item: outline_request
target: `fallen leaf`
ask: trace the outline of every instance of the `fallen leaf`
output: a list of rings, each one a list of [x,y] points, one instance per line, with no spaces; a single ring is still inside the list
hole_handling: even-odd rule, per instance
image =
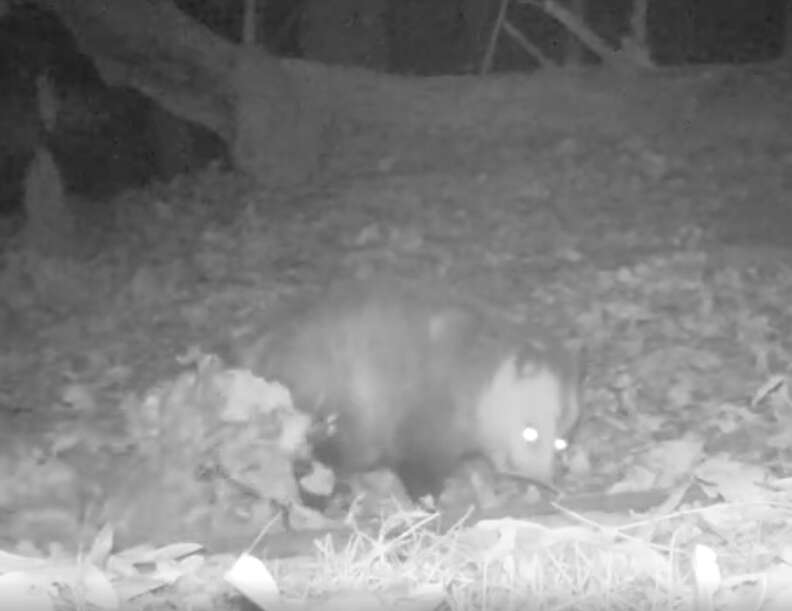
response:
[[[93,391],[86,386],[78,383],[67,385],[61,394],[61,401],[76,411],[90,412],[96,410],[96,403]]]
[[[719,567],[717,561],[717,555],[713,549],[704,545],[695,545],[692,562],[693,573],[695,581],[697,602],[696,607],[697,611],[711,611],[714,607],[713,599],[716,592],[721,584],[721,576]]]
[[[32,576],[20,571],[14,571],[0,575],[0,609],[23,609],[31,611],[51,611],[55,608],[52,600],[48,592],[49,584],[44,583]]]
[[[235,588],[251,602],[260,608],[267,611],[277,611],[281,608],[279,588],[272,575],[263,562],[249,554],[242,554],[224,576],[224,580]]]
[[[103,566],[110,555],[114,542],[114,530],[110,524],[105,524],[100,530],[95,537],[91,548],[87,556],[88,561],[95,566]]]
[[[695,469],[695,475],[706,483],[714,487],[722,498],[727,502],[735,503],[760,502],[769,500],[771,493],[764,484],[767,475],[764,467],[750,465],[734,460],[723,454],[708,459]]]

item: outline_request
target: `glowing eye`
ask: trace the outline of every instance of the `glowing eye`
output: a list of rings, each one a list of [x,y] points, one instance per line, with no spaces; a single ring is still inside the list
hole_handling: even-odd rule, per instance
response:
[[[538,441],[539,437],[539,433],[535,428],[531,427],[526,427],[522,433],[522,437],[525,442],[530,443],[534,443]]]
[[[565,450],[567,449],[568,445],[567,441],[565,439],[557,438],[554,443],[554,447],[556,451],[560,452]]]

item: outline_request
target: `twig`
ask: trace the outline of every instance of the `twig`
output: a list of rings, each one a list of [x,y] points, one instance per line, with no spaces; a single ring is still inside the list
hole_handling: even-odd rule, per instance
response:
[[[497,44],[501,29],[503,25],[510,0],[501,0],[497,17],[491,31],[490,37],[485,55],[483,59],[480,74],[485,76],[491,69]]]
[[[555,63],[542,52],[541,49],[529,41],[508,19],[504,19],[502,27],[505,32],[514,39],[517,43],[521,47],[539,63],[540,67],[544,69],[555,67]]]
[[[639,67],[648,67],[635,61],[630,55],[622,53],[612,48],[581,19],[572,12],[554,0],[519,0],[520,4],[532,6],[541,10],[552,17],[580,39],[582,43],[605,62],[612,66],[633,70]]]

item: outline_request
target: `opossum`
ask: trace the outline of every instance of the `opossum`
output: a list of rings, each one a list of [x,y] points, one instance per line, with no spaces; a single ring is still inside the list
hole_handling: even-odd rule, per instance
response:
[[[260,346],[252,360],[270,376],[291,388],[297,407],[310,412],[320,424],[313,439],[315,457],[344,476],[382,468],[394,470],[413,499],[441,494],[447,478],[469,457],[484,457],[497,473],[506,473],[549,485],[553,479],[556,449],[574,428],[580,416],[580,378],[575,357],[557,341],[522,326],[492,320],[480,312],[439,296],[376,283],[333,291]]]

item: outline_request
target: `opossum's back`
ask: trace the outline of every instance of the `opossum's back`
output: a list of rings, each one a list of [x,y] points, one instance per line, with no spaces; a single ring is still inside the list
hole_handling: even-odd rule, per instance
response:
[[[270,374],[283,380],[292,390],[298,405],[317,414],[338,416],[337,437],[332,445],[340,454],[329,461],[351,470],[371,468],[401,452],[397,446],[406,420],[415,417],[415,412],[437,393],[431,389],[431,340],[429,336],[433,309],[394,291],[382,292],[368,290],[363,293],[356,291],[331,296],[298,320],[267,346]],[[443,409],[437,406],[437,418]]]
[[[482,453],[498,467],[546,480],[552,467],[554,435],[566,433],[577,416],[574,375],[553,341],[541,343],[533,332],[520,326],[492,324],[488,318],[450,301],[419,296],[395,288],[372,286],[333,293],[315,308],[296,318],[291,328],[281,329],[280,340],[269,345],[266,352],[274,359],[268,373],[289,385],[299,406],[316,414],[338,415],[335,435],[319,450],[333,467],[354,471],[389,465],[418,487],[433,488],[466,453]],[[526,445],[523,432],[532,426],[541,432],[540,443]]]

